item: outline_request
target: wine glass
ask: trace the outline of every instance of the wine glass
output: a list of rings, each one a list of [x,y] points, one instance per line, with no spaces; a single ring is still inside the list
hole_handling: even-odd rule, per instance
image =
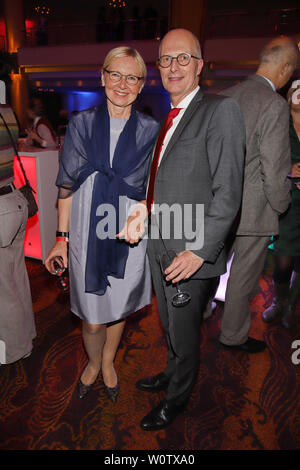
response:
[[[182,307],[186,305],[190,302],[191,298],[190,294],[186,292],[181,291],[178,285],[178,283],[175,283],[175,285],[177,293],[173,296],[172,301],[172,305],[175,307]],[[160,256],[160,265],[163,273],[164,275],[165,270],[169,267],[172,262],[177,256],[176,252],[173,250],[169,250]]]
[[[65,270],[65,268],[63,262],[63,258],[60,256],[54,256],[56,257],[52,258],[51,257],[50,264],[53,269],[51,272],[51,274],[59,276],[61,276]]]
[[[52,272],[50,273],[59,277],[57,283],[58,287],[62,290],[64,291],[68,291],[69,287],[69,283],[68,278],[67,276],[62,276],[66,269],[64,266],[63,262],[63,258],[60,256],[56,256],[50,260],[50,263],[53,268]]]

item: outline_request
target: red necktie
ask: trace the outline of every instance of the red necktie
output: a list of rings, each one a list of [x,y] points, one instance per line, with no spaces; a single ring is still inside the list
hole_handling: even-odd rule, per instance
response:
[[[172,108],[166,118],[159,135],[156,146],[154,156],[152,162],[149,182],[147,196],[147,205],[148,213],[150,213],[152,205],[154,198],[154,187],[155,179],[158,167],[159,158],[161,151],[164,139],[167,132],[171,127],[173,123],[173,119],[180,113],[181,108]]]

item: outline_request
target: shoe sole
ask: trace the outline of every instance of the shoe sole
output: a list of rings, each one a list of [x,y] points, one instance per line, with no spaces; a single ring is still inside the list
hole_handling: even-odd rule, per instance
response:
[[[168,388],[168,384],[162,387],[156,388],[157,389],[144,388],[141,386],[136,385],[136,387],[137,389],[142,391],[145,392],[152,393],[156,393],[167,389]]]
[[[165,428],[172,424],[173,421],[172,421],[167,424],[161,425],[162,426],[149,427],[145,428],[140,424],[141,429],[144,431],[157,431]]]

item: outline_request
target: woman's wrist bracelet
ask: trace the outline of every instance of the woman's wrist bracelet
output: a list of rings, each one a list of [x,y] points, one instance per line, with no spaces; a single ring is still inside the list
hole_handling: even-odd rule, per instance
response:
[[[69,242],[69,232],[61,232],[57,231],[56,234],[56,241],[62,241]]]
[[[67,243],[69,242],[69,239],[66,237],[56,237],[56,241],[63,241]]]

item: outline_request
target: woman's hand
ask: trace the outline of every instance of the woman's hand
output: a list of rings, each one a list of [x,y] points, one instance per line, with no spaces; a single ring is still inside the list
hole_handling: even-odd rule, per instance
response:
[[[63,261],[63,267],[67,268],[68,264],[67,246],[67,242],[63,241],[57,241],[56,243],[49,253],[44,263],[47,270],[52,274],[54,274],[55,270],[54,266],[53,265],[53,261],[55,257],[61,257]]]
[[[30,129],[26,129],[27,137],[32,140],[37,142],[41,145],[43,141],[40,136],[39,136],[35,130]]]
[[[145,230],[145,221],[148,215],[147,207],[145,203],[141,202],[135,206],[131,214],[128,218],[126,222],[124,227],[119,234],[116,235],[117,238],[124,238],[126,242],[132,244],[137,244],[144,234]]]

